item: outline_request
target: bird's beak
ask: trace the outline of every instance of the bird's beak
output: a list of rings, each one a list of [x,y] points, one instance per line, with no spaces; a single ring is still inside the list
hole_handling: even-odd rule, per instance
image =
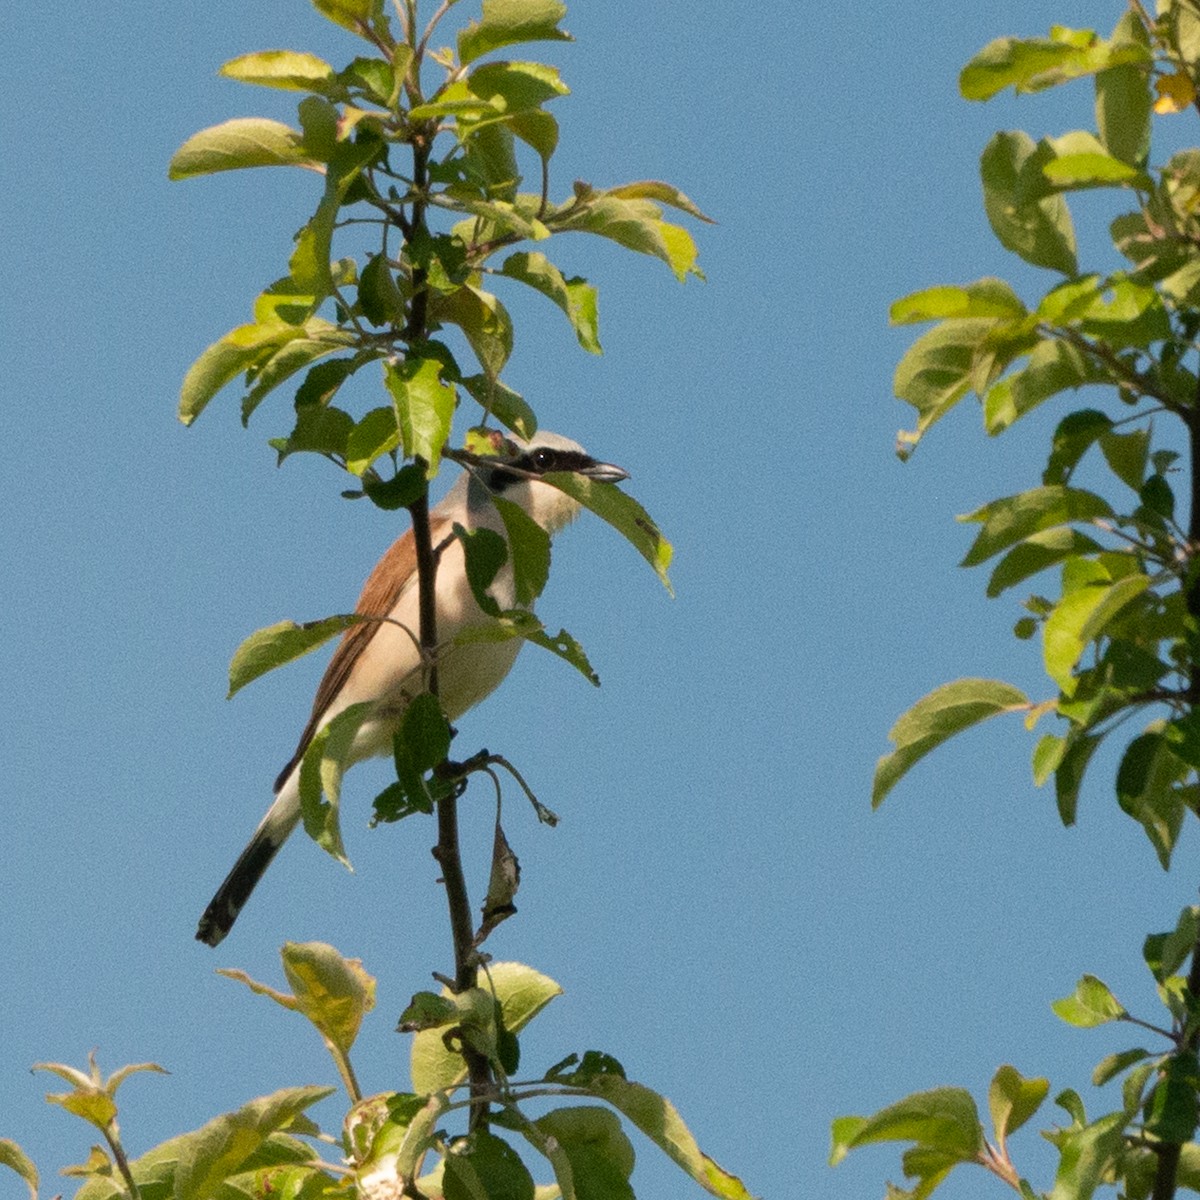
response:
[[[629,478],[629,473],[622,468],[613,464],[597,462],[578,470],[578,474],[595,481],[605,483],[616,483]]]

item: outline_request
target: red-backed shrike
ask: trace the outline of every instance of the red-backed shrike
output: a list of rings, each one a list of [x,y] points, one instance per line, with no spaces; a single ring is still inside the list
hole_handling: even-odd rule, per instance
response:
[[[295,752],[275,782],[275,800],[200,919],[196,938],[214,947],[226,936],[259,879],[301,818],[299,778],[301,761],[313,737],[342,711],[364,701],[376,706],[358,730],[349,761],[392,752],[392,738],[409,701],[423,689],[423,664],[418,645],[419,622],[416,552],[412,530],[407,530],[386,552],[365,583],[355,612],[380,619],[357,624],[346,630],[318,688],[311,714]],[[494,494],[516,503],[551,536],[579,513],[577,501],[536,477],[551,472],[569,471],[599,482],[616,482],[628,476],[621,468],[592,459],[575,441],[542,431],[527,442],[513,437],[514,456],[470,468],[430,512],[431,540],[440,549],[435,587],[438,640],[445,646],[465,629],[492,620],[477,604],[467,579],[462,541],[451,535],[455,523],[468,530],[489,529],[506,538],[505,525],[492,499]],[[524,639],[452,645],[437,656],[439,699],[448,719],[454,720],[493,691],[510,671]],[[488,589],[502,611],[516,605],[511,563],[506,563]]]

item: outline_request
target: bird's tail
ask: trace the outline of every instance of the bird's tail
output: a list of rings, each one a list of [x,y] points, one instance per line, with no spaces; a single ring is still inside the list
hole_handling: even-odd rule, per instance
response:
[[[196,939],[213,947],[217,946],[229,932],[250,895],[278,851],[296,826],[300,818],[298,787],[298,771],[294,771],[284,782],[276,798],[230,872],[213,897],[199,921]]]

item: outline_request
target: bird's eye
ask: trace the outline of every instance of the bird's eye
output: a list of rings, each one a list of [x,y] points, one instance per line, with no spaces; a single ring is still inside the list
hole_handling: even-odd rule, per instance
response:
[[[535,470],[542,472],[548,470],[552,466],[554,457],[550,450],[543,448],[539,448],[532,453],[531,460],[532,464]]]

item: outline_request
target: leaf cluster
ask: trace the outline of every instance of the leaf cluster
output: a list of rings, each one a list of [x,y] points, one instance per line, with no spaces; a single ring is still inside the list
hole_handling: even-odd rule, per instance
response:
[[[1186,150],[1156,162],[1151,151],[1154,123],[1200,107],[1200,10],[1192,0],[1160,0],[1153,15],[1134,0],[1109,36],[1055,25],[1045,39],[1002,38],[985,47],[962,71],[963,96],[984,101],[1007,87],[1029,93],[1084,78],[1093,83],[1095,128],[1035,140],[1021,130],[997,133],[980,158],[985,212],[1001,245],[1053,277],[1043,297],[1029,306],[1000,278],[924,289],[893,304],[895,323],[936,322],[908,350],[895,371],[896,393],[916,411],[916,428],[900,434],[899,453],[907,458],[929,429],[970,393],[980,399],[985,431],[997,436],[1044,404],[1088,388],[1088,402],[1059,417],[1036,486],[992,501],[961,518],[977,529],[962,566],[990,565],[989,597],[1039,581],[1013,631],[1019,639],[1038,639],[1052,693],[1041,700],[996,679],[961,679],[938,687],[904,714],[890,731],[895,748],[877,764],[873,801],[878,804],[917,761],[958,733],[1000,713],[1021,713],[1029,730],[1050,716],[1060,723],[1036,741],[1032,763],[1035,784],[1053,781],[1059,817],[1073,824],[1084,777],[1102,742],[1124,732],[1114,783],[1118,806],[1142,826],[1163,868],[1168,868],[1187,814],[1200,812],[1200,640],[1200,224],[1200,151]],[[833,1123],[833,1162],[869,1142],[910,1142],[901,1160],[910,1188],[889,1187],[889,1196],[924,1200],[961,1163],[982,1166],[1026,1199],[1087,1200],[1102,1186],[1132,1200],[1170,1200],[1180,1186],[1200,1191],[1200,909],[1188,906],[1172,930],[1146,938],[1142,953],[1167,1016],[1156,1023],[1134,1015],[1097,976],[1087,975],[1052,1009],[1071,1026],[1129,1023],[1157,1038],[1157,1050],[1135,1045],[1104,1057],[1092,1075],[1097,1088],[1120,1079],[1120,1107],[1094,1118],[1072,1088],[1054,1096],[1066,1118],[1042,1133],[1059,1154],[1053,1187],[1039,1192],[1011,1157],[1007,1138],[1034,1115],[1050,1092],[1049,1081],[1001,1067],[989,1087],[990,1133],[968,1091],[946,1087],[910,1096],[869,1117],[844,1117]],[[1074,193],[1106,189],[1117,210],[1109,225],[1117,269],[1081,270],[1070,204]]]
[[[1044,699],[992,679],[960,680],[937,689],[908,711],[890,732],[896,750],[879,760],[873,794],[877,805],[915,762],[955,733],[1002,712],[1021,712],[1031,730],[1043,717],[1058,717],[1059,728],[1042,734],[1032,753],[1035,783],[1053,782],[1062,823],[1074,823],[1084,775],[1099,745],[1132,718],[1145,722],[1123,753],[1115,787],[1121,808],[1140,823],[1165,869],[1188,812],[1200,811],[1200,749],[1192,706],[1200,683],[1196,552],[1200,517],[1176,447],[1200,445],[1200,380],[1196,362],[1200,327],[1200,151],[1180,152],[1158,165],[1151,156],[1152,119],[1173,114],[1172,80],[1200,76],[1200,50],[1187,4],[1163,3],[1155,20],[1134,4],[1108,36],[1055,26],[1046,39],[999,39],[964,67],[959,84],[968,99],[986,99],[1009,86],[1026,93],[1085,77],[1093,81],[1096,127],[1035,140],[1021,130],[996,133],[980,157],[984,204],[991,227],[1004,247],[1055,277],[1038,303],[1029,306],[1000,278],[923,289],[894,303],[894,323],[936,322],[905,353],[895,372],[896,393],[917,411],[916,427],[900,435],[899,452],[907,458],[928,430],[972,392],[980,400],[985,431],[996,436],[1047,402],[1087,389],[1090,403],[1070,409],[1056,423],[1038,486],[991,501],[960,519],[978,528],[962,565],[990,565],[989,597],[1053,576],[1053,586],[1028,595],[1014,631],[1018,638],[1040,640],[1043,667],[1055,690]],[[1078,263],[1070,196],[1107,188],[1119,210],[1109,226],[1115,253],[1124,263],[1112,271],[1083,271]]]
[[[1195,1044],[1200,1027],[1200,1009],[1180,971],[1194,952],[1200,929],[1200,909],[1190,906],[1182,911],[1174,929],[1147,937],[1142,951],[1167,1017],[1162,1027],[1132,1015],[1101,979],[1085,974],[1071,995],[1054,1002],[1052,1009],[1064,1022],[1083,1029],[1121,1021],[1152,1033],[1163,1046],[1155,1052],[1137,1045],[1105,1056],[1093,1071],[1092,1082],[1097,1088],[1120,1080],[1120,1108],[1090,1119],[1079,1093],[1064,1088],[1053,1099],[1066,1118],[1041,1134],[1058,1150],[1059,1162],[1051,1195],[1055,1200],[1085,1200],[1100,1186],[1115,1186],[1130,1200],[1162,1195],[1162,1162],[1166,1148],[1174,1148],[1171,1185],[1200,1189],[1200,1146],[1194,1140],[1200,1120],[1200,1070]],[[983,1126],[973,1097],[965,1089],[949,1087],[913,1094],[868,1117],[842,1117],[833,1123],[832,1165],[863,1145],[892,1141],[912,1142],[902,1157],[902,1170],[916,1185],[907,1190],[889,1186],[889,1197],[923,1200],[959,1165],[971,1164],[988,1170],[1027,1200],[1041,1196],[1013,1161],[1007,1139],[1036,1114],[1051,1090],[1047,1078],[1024,1078],[1013,1066],[999,1067],[988,1090],[991,1133]]]
[[[104,1082],[93,1060],[87,1073],[57,1063],[42,1065],[75,1085],[70,1093],[47,1097],[104,1132],[111,1151],[94,1148],[86,1162],[66,1172],[84,1181],[76,1200],[202,1200],[271,1195],[301,1200],[384,1195],[444,1200],[475,1198],[590,1200],[632,1200],[633,1148],[621,1122],[637,1128],[709,1194],[731,1200],[753,1200],[741,1182],[703,1154],[669,1100],[629,1078],[618,1060],[597,1051],[569,1055],[538,1075],[519,1078],[521,1032],[562,990],[553,980],[519,963],[492,963],[480,987],[464,992],[418,993],[402,1015],[400,1029],[412,1034],[410,1065],[412,1091],[362,1096],[349,1058],[362,1022],[375,1005],[375,981],[359,963],[320,943],[288,943],[280,953],[290,992],[254,980],[241,971],[221,972],[308,1021],[329,1049],[349,1102],[339,1133],[324,1133],[307,1111],[336,1090],[330,1087],[290,1087],[251,1101],[133,1159],[126,1160],[117,1128],[116,1089],[132,1072],[162,1069],[150,1063],[122,1069]],[[460,1137],[447,1132],[446,1120],[466,1107],[467,1047],[484,1055],[493,1066],[495,1111],[489,1124]],[[0,1163],[22,1175],[36,1200],[38,1172],[14,1142],[0,1142]],[[538,1187],[516,1147],[531,1151],[554,1182]]]

